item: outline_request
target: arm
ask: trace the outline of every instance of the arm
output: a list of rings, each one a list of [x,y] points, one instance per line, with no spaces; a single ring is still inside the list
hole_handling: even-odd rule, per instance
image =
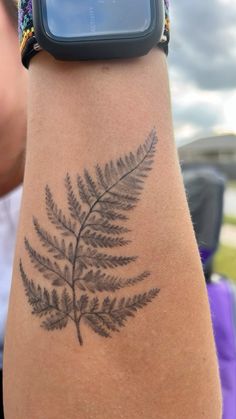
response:
[[[29,124],[24,192],[16,252],[5,351],[5,399],[6,419],[116,418],[198,418],[220,419],[220,392],[215,352],[204,280],[188,211],[173,139],[166,62],[163,52],[155,50],[144,58],[126,61],[69,64],[56,62],[43,53],[34,59],[30,68]],[[50,266],[39,254],[57,263],[62,271],[67,264],[68,272],[63,271],[60,282],[56,265]],[[122,157],[122,162],[113,169],[104,170],[106,163]],[[76,187],[76,175],[81,175],[90,192],[84,195],[81,179]],[[91,234],[108,236],[107,242],[92,241]],[[88,170],[96,181],[95,192],[83,169]],[[40,294],[39,289],[29,284],[31,279],[51,294]],[[136,151],[153,131],[145,146],[135,155]],[[115,224],[120,233],[115,235],[111,224]],[[58,212],[59,207],[66,216],[65,221]],[[55,331],[48,331],[44,329],[55,329],[54,319],[59,325]],[[136,157],[124,160],[131,151]],[[101,170],[97,175],[94,168],[98,163]],[[155,141],[154,126],[157,130],[158,142]],[[76,222],[76,226],[69,224],[69,218]],[[46,317],[43,311],[48,303],[48,308]],[[52,236],[59,238],[57,244]]]

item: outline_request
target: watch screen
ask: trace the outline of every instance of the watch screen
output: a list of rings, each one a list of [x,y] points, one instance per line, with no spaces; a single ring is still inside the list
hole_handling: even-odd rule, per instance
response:
[[[131,34],[143,32],[149,28],[151,24],[151,0],[44,0],[46,8],[46,17],[48,29],[52,36],[66,38],[72,38],[107,35],[114,35]]]

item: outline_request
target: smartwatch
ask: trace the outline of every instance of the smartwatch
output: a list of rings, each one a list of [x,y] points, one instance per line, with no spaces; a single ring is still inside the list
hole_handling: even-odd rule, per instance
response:
[[[41,50],[45,50],[58,60],[70,61],[140,57],[146,54],[156,45],[168,53],[169,29],[168,0],[36,0],[19,0],[19,29],[20,45],[23,65],[28,69],[31,58]]]

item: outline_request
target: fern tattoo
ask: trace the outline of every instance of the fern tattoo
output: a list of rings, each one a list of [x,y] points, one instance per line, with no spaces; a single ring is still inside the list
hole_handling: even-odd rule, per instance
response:
[[[150,272],[146,271],[132,277],[122,277],[109,273],[120,267],[124,267],[136,261],[137,257],[133,256],[118,256],[109,250],[129,245],[129,241],[125,238],[129,230],[125,225],[130,211],[136,207],[143,189],[145,180],[152,168],[157,142],[156,132],[153,130],[144,144],[138,148],[135,154],[131,153],[116,161],[111,161],[103,167],[96,165],[93,177],[86,169],[82,176],[77,176],[77,184],[75,188],[68,173],[65,179],[65,188],[67,197],[68,213],[64,214],[55,201],[48,185],[45,189],[45,200],[47,216],[59,235],[49,233],[43,228],[37,218],[33,218],[33,225],[38,238],[48,255],[44,256],[34,249],[27,238],[25,238],[25,249],[33,266],[52,286],[49,290],[28,277],[21,260],[19,264],[20,273],[28,301],[32,308],[32,313],[42,319],[41,327],[49,331],[65,328],[71,320],[75,325],[79,344],[83,345],[83,339],[81,331],[81,324],[87,325],[96,333],[103,337],[111,337],[113,332],[119,332],[125,325],[129,317],[133,317],[138,310],[143,308],[157,296],[160,290],[155,288],[141,294],[136,294],[131,297],[118,296],[123,289],[132,287],[150,277]]]

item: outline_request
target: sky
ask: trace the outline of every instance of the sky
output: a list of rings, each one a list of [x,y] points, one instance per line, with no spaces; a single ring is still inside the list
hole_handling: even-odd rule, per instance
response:
[[[176,142],[180,142],[217,134],[236,133],[236,0],[171,0],[171,42],[169,58],[169,65],[173,108]]]

